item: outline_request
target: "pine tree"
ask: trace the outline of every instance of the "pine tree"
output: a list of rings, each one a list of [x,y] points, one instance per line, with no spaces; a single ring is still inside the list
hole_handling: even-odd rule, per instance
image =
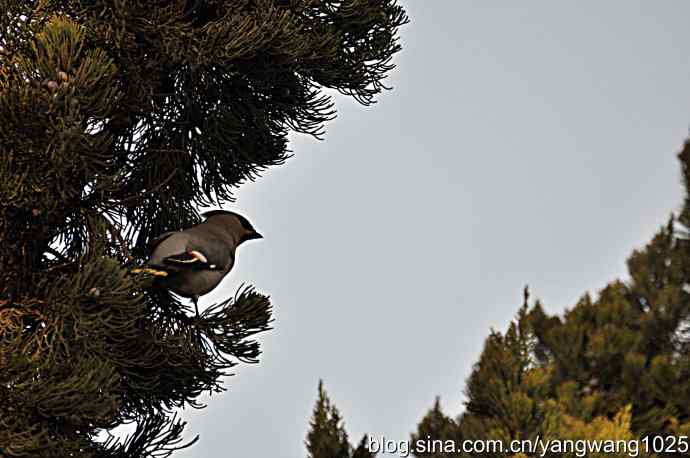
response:
[[[189,316],[189,306],[166,291],[151,287],[151,276],[131,274],[131,267],[146,261],[148,240],[161,233],[199,222],[198,207],[231,203],[234,187],[287,160],[286,137],[289,131],[321,136],[324,123],[335,115],[332,99],[321,89],[332,88],[367,105],[373,103],[398,49],[397,31],[408,19],[394,0],[176,0],[171,2],[132,0],[0,0],[0,323],[0,454],[11,456],[68,457],[119,457],[164,456],[185,445],[180,440],[184,424],[171,413],[182,406],[198,407],[199,394],[223,389],[221,377],[239,361],[256,362],[260,351],[252,336],[269,328],[272,308],[267,297],[246,286],[233,297],[210,307],[198,318]],[[136,429],[127,439],[100,441],[97,435],[132,421]]]
[[[415,456],[427,458],[443,458],[448,456],[445,446],[451,446],[457,450],[458,446],[462,441],[458,427],[454,419],[449,417],[443,413],[440,402],[440,398],[437,397],[433,407],[429,410],[420,423],[417,428],[417,432],[412,435],[411,439],[411,443],[413,447],[417,452]],[[421,441],[424,444],[423,451],[415,445]]]
[[[506,444],[515,439],[534,439],[537,435],[544,439],[615,439],[624,440],[672,436],[690,436],[690,237],[690,140],[679,155],[686,186],[686,202],[678,217],[672,215],[644,249],[634,251],[628,260],[629,281],[611,281],[593,300],[587,293],[561,317],[547,315],[538,301],[529,308],[527,302],[527,295],[516,319],[504,334],[493,332],[487,339],[482,353],[467,383],[465,412],[458,419],[455,433],[452,421],[436,422],[439,426],[429,427],[429,415],[420,423],[419,430],[434,438],[443,438],[457,434],[458,440],[499,439]],[[658,451],[657,456],[679,456],[675,453]],[[552,453],[545,456],[575,456],[574,454]]]
[[[532,354],[533,336],[527,322],[527,310],[524,304],[520,309],[516,321],[511,323],[505,335],[495,331],[486,339],[484,349],[468,380],[465,392],[467,400],[465,412],[458,422],[459,434],[463,440],[500,440],[507,444],[513,440],[533,440],[539,432],[544,412],[543,406],[539,404],[547,372],[544,368],[535,366]],[[503,456],[500,454],[486,453],[487,456]]]
[[[353,450],[352,454],[352,458],[374,458],[377,454],[370,451],[368,443],[369,442],[368,435],[365,434],[360,441],[357,447]]]
[[[342,418],[336,406],[331,403],[323,386],[323,382],[319,381],[318,394],[305,444],[308,452],[308,458],[372,458],[376,456],[367,449],[367,435],[363,437],[357,447],[353,449],[348,440],[348,436],[345,430]]]

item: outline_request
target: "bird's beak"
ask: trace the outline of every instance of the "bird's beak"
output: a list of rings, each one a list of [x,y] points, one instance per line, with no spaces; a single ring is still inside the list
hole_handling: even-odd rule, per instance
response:
[[[256,232],[255,232],[248,238],[253,239],[260,239],[265,238],[260,233]]]

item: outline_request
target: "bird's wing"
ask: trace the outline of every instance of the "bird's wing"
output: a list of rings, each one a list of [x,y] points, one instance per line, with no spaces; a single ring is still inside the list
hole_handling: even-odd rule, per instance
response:
[[[231,257],[230,249],[221,241],[213,238],[207,238],[200,242],[191,239],[188,243],[186,251],[167,256],[162,260],[165,264],[194,269],[213,270],[223,270],[229,267],[229,261]]]
[[[201,267],[208,264],[208,260],[203,254],[195,250],[188,251],[168,256],[163,259],[164,262],[168,264],[187,265],[191,267],[194,266]]]
[[[148,242],[149,249],[153,251],[159,244],[172,235],[178,232],[174,231],[171,231],[169,232],[165,232],[152,239]]]

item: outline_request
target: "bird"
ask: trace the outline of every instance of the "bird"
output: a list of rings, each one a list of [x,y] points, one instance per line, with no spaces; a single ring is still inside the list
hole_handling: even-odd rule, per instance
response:
[[[166,288],[183,297],[192,298],[198,318],[198,298],[212,291],[230,271],[235,263],[235,256],[237,248],[246,241],[263,238],[246,218],[234,212],[225,210],[212,210],[201,214],[205,218],[203,222],[181,231],[166,232],[156,237],[149,242],[151,253],[145,269],[136,269],[140,271],[147,271],[157,277],[155,282],[160,286]]]

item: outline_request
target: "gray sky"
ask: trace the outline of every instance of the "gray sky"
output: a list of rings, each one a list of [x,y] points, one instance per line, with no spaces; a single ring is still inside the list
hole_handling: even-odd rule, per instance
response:
[[[438,394],[447,413],[461,413],[465,381],[491,327],[504,331],[520,304],[525,282],[550,312],[561,312],[586,291],[596,293],[606,282],[625,274],[625,260],[632,250],[643,245],[681,202],[680,171],[675,157],[690,127],[690,3],[678,1],[513,1],[402,0],[413,22],[402,29],[403,49],[389,83],[396,87],[369,110],[338,96],[339,118],[328,125],[325,142],[295,136],[291,144],[296,157],[239,190],[235,209],[246,215],[267,238],[242,246],[234,272],[203,304],[232,294],[243,281],[272,296],[276,327],[262,338],[264,352],[260,365],[239,365],[226,393],[211,397],[205,410],[186,412],[188,438],[199,432],[201,441],[178,457],[305,457],[304,440],[320,377],[345,418],[350,437],[357,441],[364,432],[397,440],[407,439]]]

